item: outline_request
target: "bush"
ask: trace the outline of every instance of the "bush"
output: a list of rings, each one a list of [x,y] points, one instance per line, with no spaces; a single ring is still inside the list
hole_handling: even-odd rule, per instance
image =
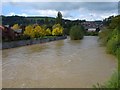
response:
[[[88,36],[97,36],[98,34],[98,32],[92,31],[90,32],[89,32],[84,33]]]
[[[116,55],[117,54],[118,44],[119,43],[118,40],[118,29],[117,28],[113,30],[111,36],[112,37],[108,40],[107,45],[107,51],[108,53]]]
[[[99,34],[99,37],[102,42],[103,45],[106,45],[109,39],[111,38],[112,30],[107,28],[108,27],[104,28],[103,29]]]
[[[71,40],[79,40],[83,38],[83,30],[81,26],[76,25],[72,27],[71,26],[70,35]]]
[[[117,45],[118,42],[114,39],[112,39],[108,41],[107,46],[107,51],[108,53],[116,55]]]

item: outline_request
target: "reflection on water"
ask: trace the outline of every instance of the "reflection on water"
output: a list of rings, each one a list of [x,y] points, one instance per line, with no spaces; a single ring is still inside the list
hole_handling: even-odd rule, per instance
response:
[[[54,41],[52,42],[35,45],[21,47],[3,50],[2,68],[3,78],[3,87],[7,87],[12,88],[16,87],[17,88],[23,87],[36,88],[48,88],[46,87],[53,88],[83,88],[92,87],[92,85],[97,83],[98,82],[102,83],[110,78],[111,75],[116,66],[115,57],[114,57],[105,53],[105,48],[99,46],[99,44],[97,40],[98,37],[90,36],[85,36],[83,40],[79,41],[80,40],[73,41],[68,39],[64,40]]]

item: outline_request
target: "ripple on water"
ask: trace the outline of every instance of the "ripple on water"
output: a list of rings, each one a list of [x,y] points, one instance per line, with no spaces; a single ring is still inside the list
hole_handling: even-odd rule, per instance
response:
[[[17,88],[23,87],[36,88],[45,88],[49,87],[62,88],[81,88],[92,87],[92,85],[97,83],[98,82],[103,82],[107,80],[112,74],[113,70],[115,69],[117,65],[115,59],[117,59],[113,56],[106,54],[104,47],[99,47],[98,38],[99,37],[91,36],[87,36],[82,40],[78,41],[80,40],[74,41],[69,39],[56,41],[47,43],[34,45],[21,47],[17,48],[3,50],[2,68],[3,80],[3,87],[7,87],[12,88],[16,87]]]

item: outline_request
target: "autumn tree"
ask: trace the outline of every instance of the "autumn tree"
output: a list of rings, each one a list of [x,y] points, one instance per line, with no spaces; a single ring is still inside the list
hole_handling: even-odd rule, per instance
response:
[[[19,25],[18,24],[14,24],[12,28],[14,30],[20,29]]]
[[[51,28],[53,28],[52,33],[52,35],[56,35],[55,36],[59,35],[63,35],[63,28],[60,24],[56,24]]]
[[[52,34],[51,30],[48,28],[46,30],[46,35],[48,36]]]
[[[38,27],[37,25],[34,29],[35,36],[36,38],[45,36],[46,35],[45,31],[42,27],[38,25]]]
[[[34,30],[32,26],[30,25],[25,27],[24,35],[30,36],[30,38],[34,38],[35,36]]]

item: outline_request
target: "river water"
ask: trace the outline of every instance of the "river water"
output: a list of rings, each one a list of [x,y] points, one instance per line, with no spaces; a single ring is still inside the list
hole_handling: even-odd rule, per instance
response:
[[[94,36],[85,36],[83,40],[75,40],[75,41],[68,39],[50,42],[48,43],[39,44],[28,46],[24,46],[22,47],[3,50],[2,55],[3,53],[2,60],[2,87],[5,88],[89,88],[93,85],[99,82],[99,83],[103,83],[109,79],[116,68],[117,66],[116,58],[112,55],[106,54],[105,49],[105,48],[100,46],[98,41],[98,37]]]

